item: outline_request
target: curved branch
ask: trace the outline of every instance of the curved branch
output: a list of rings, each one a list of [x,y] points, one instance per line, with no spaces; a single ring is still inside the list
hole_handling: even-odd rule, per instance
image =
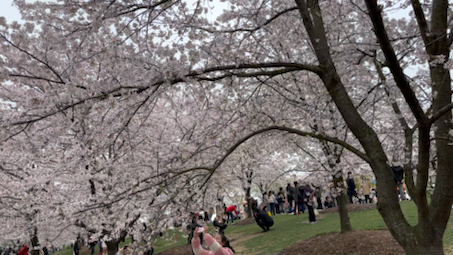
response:
[[[208,171],[207,177],[203,183],[200,188],[204,187],[210,179],[214,173],[229,156],[242,144],[248,140],[260,134],[272,131],[280,131],[298,135],[303,136],[310,137],[325,141],[334,143],[344,147],[361,158],[370,164],[371,160],[367,155],[346,142],[334,137],[331,137],[315,133],[307,132],[296,129],[283,126],[271,126],[269,127],[260,129],[253,132],[245,136],[230,147],[224,155],[216,161],[212,167],[204,166],[196,167],[187,169],[179,172],[172,176],[173,178],[193,171],[200,170],[204,170]],[[155,187],[154,185],[139,190],[132,193],[128,196],[124,196],[130,189],[116,196],[118,197],[108,204],[112,204],[132,195],[140,193]],[[104,207],[107,204],[101,203],[101,204],[81,210],[78,213],[98,208]]]
[[[293,71],[305,70],[320,74],[323,71],[318,66],[289,62],[271,62],[269,63],[256,63],[220,66],[207,68],[199,71],[192,71],[185,75],[171,79],[161,79],[145,86],[120,86],[93,96],[85,98],[73,103],[71,103],[51,112],[46,113],[41,116],[27,120],[18,121],[11,123],[11,126],[15,126],[25,124],[30,124],[52,116],[65,111],[76,106],[92,100],[99,100],[104,99],[107,95],[122,96],[122,90],[131,90],[139,94],[152,88],[157,88],[153,91],[156,91],[158,87],[166,83],[172,85],[182,82],[184,82],[188,79],[193,79],[197,81],[213,81],[232,76],[242,77],[273,76],[282,74]],[[216,72],[237,70],[246,69],[267,69],[267,68],[271,69],[276,68],[281,68],[277,70],[260,71],[250,73],[244,72],[227,74],[216,77],[203,77],[200,75]]]
[[[315,73],[321,73],[322,69],[317,66],[292,62],[270,62],[266,63],[257,63],[241,64],[231,65],[219,66],[207,68],[203,70],[197,71],[192,72],[187,75],[187,77],[195,77],[201,74],[205,74],[218,71],[240,70],[241,69],[252,69],[275,68],[288,68],[288,69],[292,68],[295,70],[304,70],[311,71]]]
[[[266,132],[273,131],[281,131],[302,136],[306,136],[326,141],[334,143],[339,145],[347,149],[370,164],[371,160],[367,155],[346,142],[334,137],[331,137],[315,133],[307,132],[296,129],[283,126],[271,126],[269,127],[260,129],[253,132],[247,135],[241,139],[237,141],[234,145],[230,147],[224,155],[224,156],[217,160],[212,168],[204,167],[196,168],[192,168],[185,171],[199,170],[203,169],[206,170],[210,170],[212,175],[215,170],[223,163],[230,154],[234,152],[236,148],[249,139],[255,136]]]
[[[281,126],[271,126],[253,132],[247,135],[238,141],[226,152],[224,156],[217,160],[212,168],[206,167],[200,167],[188,169],[183,172],[187,172],[197,170],[206,170],[211,171],[209,175],[206,179],[201,186],[202,188],[208,182],[214,173],[217,168],[226,160],[228,156],[234,152],[236,148],[249,139],[253,137],[262,133],[276,130],[298,135],[302,136],[306,136],[330,142],[337,144],[347,149],[367,162],[371,164],[371,159],[367,155],[346,142],[334,137],[325,136],[320,134],[302,131],[297,129]]]

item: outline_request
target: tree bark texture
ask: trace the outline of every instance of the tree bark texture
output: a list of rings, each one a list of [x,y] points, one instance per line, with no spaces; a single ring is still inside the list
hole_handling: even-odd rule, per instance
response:
[[[252,211],[252,203],[251,192],[251,188],[249,188],[251,187],[247,188],[246,193],[247,209],[247,217],[250,218],[251,218],[253,214]]]
[[[347,209],[347,205],[349,201],[345,192],[345,188],[344,181],[342,175],[338,175],[333,177],[335,190],[341,190],[337,196],[337,201],[339,209],[340,221],[341,229],[341,233],[345,233],[352,230]]]
[[[107,246],[108,255],[115,255],[117,252],[119,248],[119,241],[115,239],[114,240],[108,241],[106,242]]]
[[[350,130],[358,140],[369,158],[368,163],[376,176],[378,199],[378,209],[390,231],[395,238],[409,254],[443,254],[442,239],[450,213],[453,200],[453,190],[448,186],[453,177],[453,146],[448,146],[450,135],[452,115],[450,110],[435,122],[435,139],[438,160],[437,181],[431,204],[428,205],[426,194],[430,154],[430,133],[432,126],[431,121],[424,112],[400,65],[386,32],[381,14],[381,9],[376,0],[366,0],[368,13],[373,23],[375,33],[389,68],[398,87],[417,121],[418,129],[418,159],[416,180],[412,192],[413,198],[418,210],[418,225],[410,226],[402,212],[396,192],[396,188],[386,154],[375,131],[363,120],[351,100],[337,72],[329,51],[329,46],[325,31],[320,8],[317,0],[295,0],[298,8],[318,60],[321,72],[317,73],[323,82]],[[426,49],[433,62],[442,58],[448,60],[450,46],[446,41],[448,0],[433,0],[432,5],[432,20],[429,29],[419,2],[415,0],[412,3]],[[444,63],[434,62],[430,67],[433,92],[433,115],[441,109],[451,103],[451,81],[449,71],[445,69]]]

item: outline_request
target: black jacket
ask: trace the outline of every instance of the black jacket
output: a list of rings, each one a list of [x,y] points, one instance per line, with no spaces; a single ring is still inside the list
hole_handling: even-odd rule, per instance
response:
[[[254,214],[257,221],[261,221],[264,222],[265,225],[272,226],[274,222],[272,218],[272,217],[269,216],[268,213],[262,210],[256,210]]]
[[[392,167],[391,167],[394,179],[397,184],[401,183],[401,182],[403,179],[404,175],[404,171],[403,167],[399,166],[394,166]]]

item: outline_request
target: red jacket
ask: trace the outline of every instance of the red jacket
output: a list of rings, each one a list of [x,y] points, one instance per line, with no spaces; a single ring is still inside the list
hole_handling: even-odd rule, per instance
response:
[[[235,205],[229,205],[231,206],[227,207],[226,211],[229,212],[233,212],[233,210],[236,214],[237,215],[239,214],[237,213]]]
[[[28,248],[26,244],[25,246],[20,249],[18,253],[18,255],[28,255]]]

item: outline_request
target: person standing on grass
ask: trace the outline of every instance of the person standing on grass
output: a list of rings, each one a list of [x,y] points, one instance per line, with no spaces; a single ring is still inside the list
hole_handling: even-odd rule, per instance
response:
[[[350,203],[353,203],[352,197],[354,196],[357,197],[356,188],[354,180],[352,176],[352,172],[348,172],[346,181],[347,185],[347,193],[349,200]]]
[[[278,201],[278,197],[275,192],[273,192],[274,200],[275,213],[278,214],[280,213],[279,205]]]
[[[322,189],[320,187],[316,187],[315,190],[315,195],[317,203],[317,208],[318,210],[322,210],[323,208],[322,201],[321,196],[322,198]]]
[[[99,255],[103,254],[102,253],[102,243],[103,241],[100,237],[98,241],[99,251]]]
[[[293,211],[294,192],[294,190],[290,183],[288,183],[286,188],[288,207],[288,213],[292,213]]]
[[[79,255],[80,250],[81,248],[80,243],[81,245],[80,238],[81,237],[77,237],[77,238],[74,244],[73,249],[75,255]]]
[[[92,239],[89,244],[91,252],[91,255],[94,255],[96,243],[96,240]]]
[[[51,250],[47,247],[49,247],[49,243],[48,239],[45,239],[45,244],[43,248],[42,249],[42,250],[44,254],[45,255],[49,255],[49,250]]]
[[[371,203],[370,195],[372,186],[371,187],[371,183],[368,178],[369,177],[364,177],[362,186],[363,192],[365,199],[365,203]]]
[[[231,255],[234,253],[234,249],[230,245],[229,241],[226,236],[221,234],[217,234],[214,239],[208,232],[207,234],[208,226],[204,226],[204,230],[200,233],[200,228],[197,227],[194,233],[194,236],[191,242],[192,246],[193,253],[196,255]],[[203,233],[205,243],[209,246],[209,251],[202,248],[200,241],[200,234]]]
[[[393,175],[395,181],[397,185],[397,194],[399,194],[399,199],[402,200],[406,200],[406,198],[404,192],[403,184],[404,174],[404,168],[401,166],[392,166],[391,168]]]
[[[282,187],[280,187],[278,192],[277,195],[277,200],[279,209],[279,213],[285,213],[284,207],[285,199],[285,195]]]
[[[268,204],[269,212],[271,212],[271,215],[275,215],[275,197],[273,193],[273,191],[269,191],[268,194]]]
[[[314,223],[316,222],[316,219],[314,211],[314,192],[312,188],[311,189],[310,184],[306,184],[304,190],[304,201],[306,204],[308,209],[309,217],[309,222],[313,224]]]
[[[304,188],[303,186],[299,186],[297,181],[295,181],[294,184],[294,198],[295,204],[294,215],[302,213],[304,213],[305,209],[304,196]],[[297,212],[296,214],[296,210],[297,208]]]
[[[100,254],[105,255],[109,254],[108,253],[108,247],[104,239],[100,239]]]
[[[299,194],[300,190],[299,189],[298,183],[296,180],[294,183],[293,193],[294,203],[294,215],[296,215],[298,211],[300,214],[299,202],[299,198],[300,198]]]

